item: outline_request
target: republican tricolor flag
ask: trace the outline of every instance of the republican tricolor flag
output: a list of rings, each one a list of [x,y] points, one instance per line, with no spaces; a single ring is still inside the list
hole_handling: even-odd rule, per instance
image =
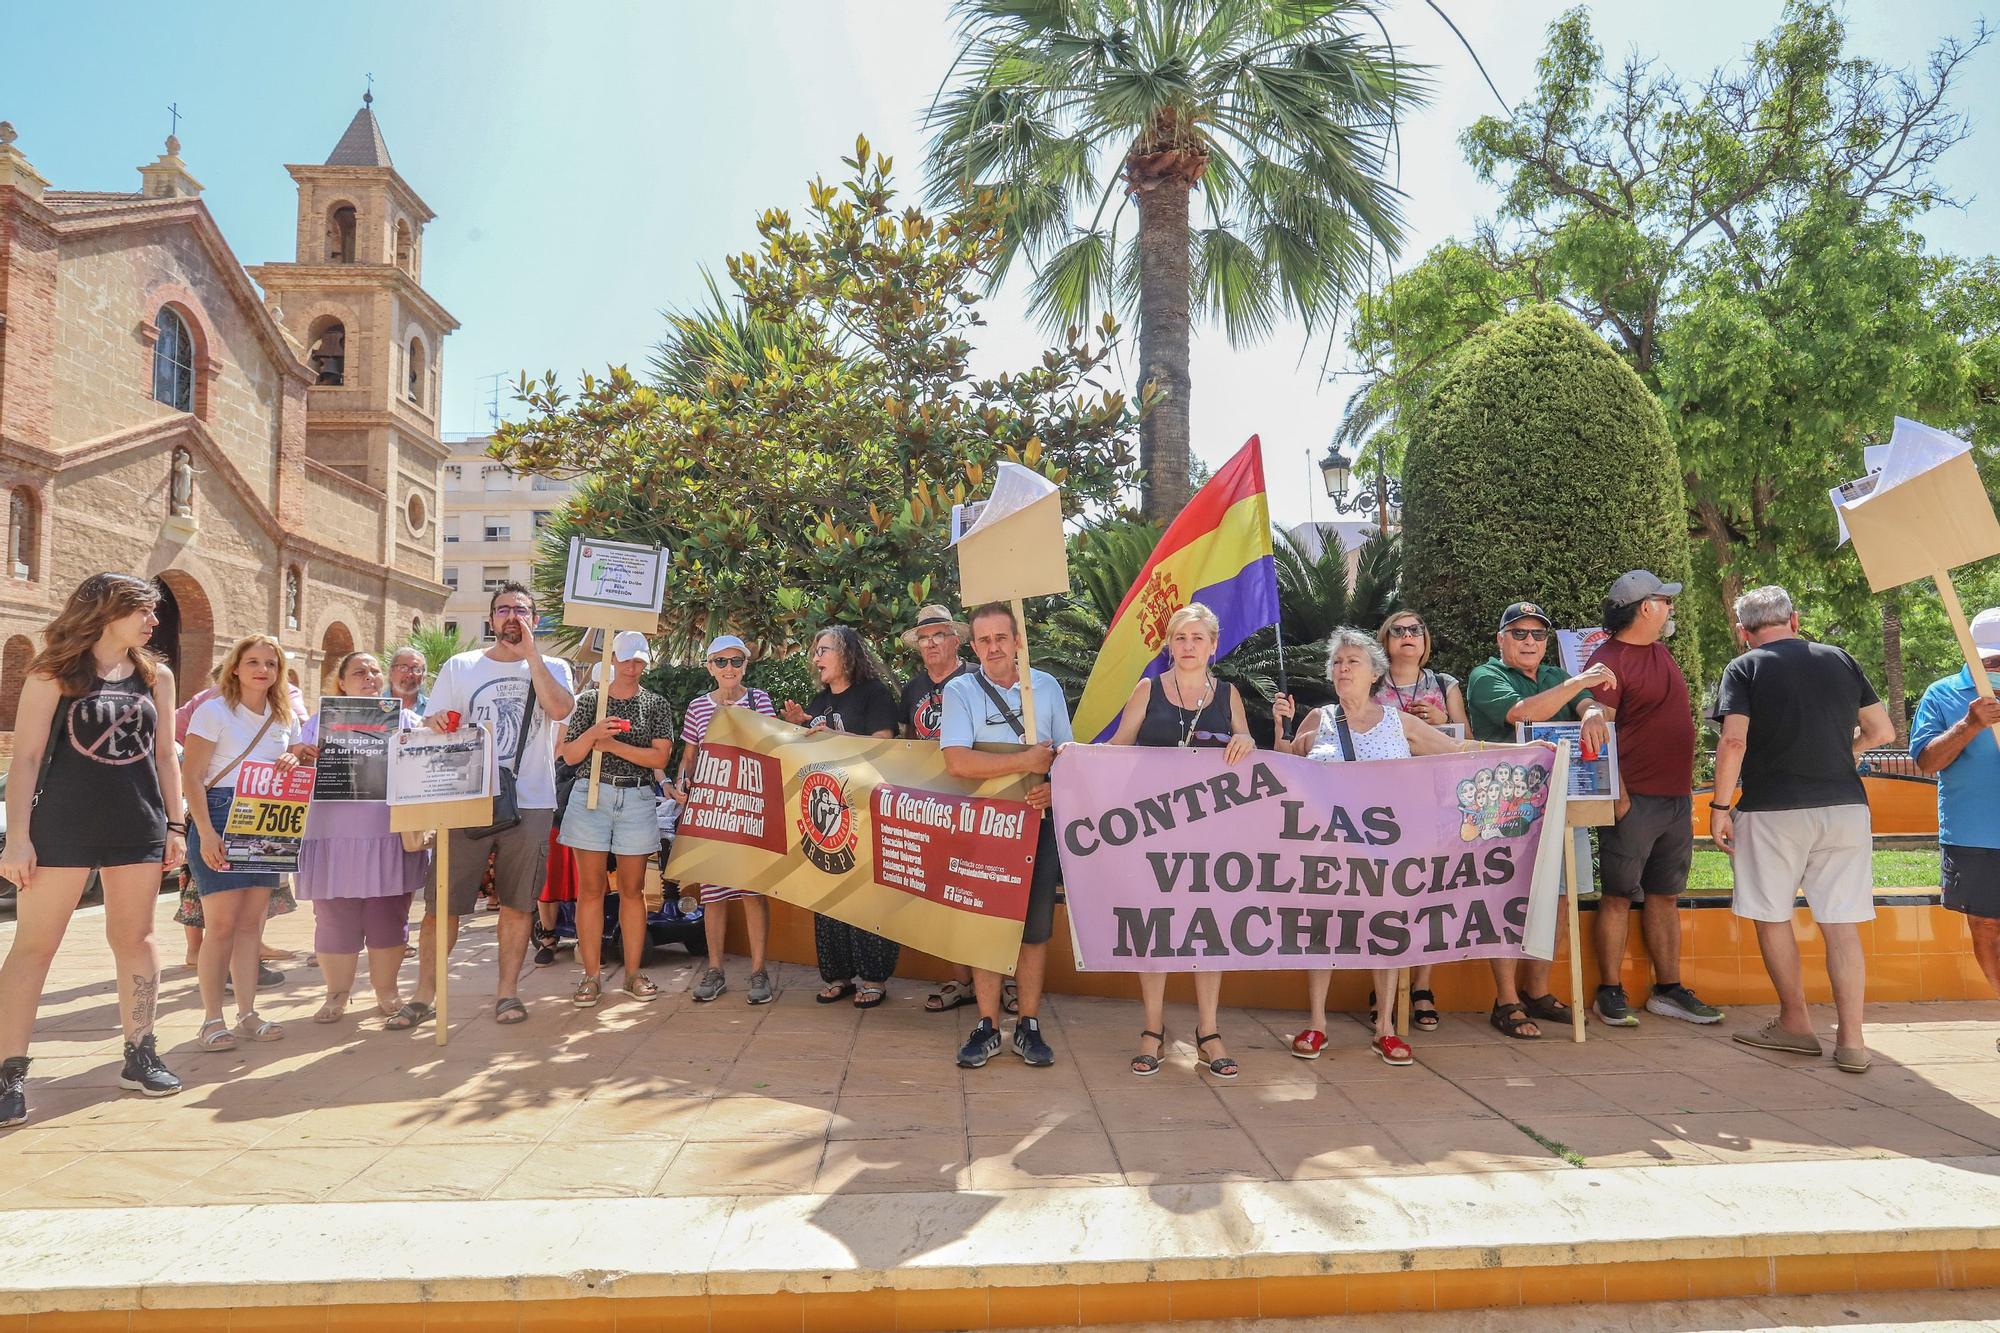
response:
[[[1253,436],[1196,495],[1167,529],[1115,614],[1073,720],[1076,736],[1099,743],[1111,737],[1132,689],[1142,677],[1157,676],[1172,664],[1164,651],[1166,621],[1177,609],[1198,601],[1215,613],[1222,627],[1216,655],[1219,659],[1260,628],[1278,623],[1279,609],[1271,532],[1259,437]]]

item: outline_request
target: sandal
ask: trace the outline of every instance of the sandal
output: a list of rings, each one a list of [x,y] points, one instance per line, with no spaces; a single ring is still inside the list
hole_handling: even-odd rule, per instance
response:
[[[578,1008],[593,1008],[600,1002],[602,987],[601,975],[592,974],[581,977],[572,995],[572,1004]]]
[[[1002,1006],[1004,1011],[1009,1014],[1019,1014],[1019,1000],[1017,983],[1014,978],[1009,977],[1004,980],[1003,987]]]
[[[1235,1059],[1225,1054],[1212,1061],[1208,1061],[1206,1067],[1209,1073],[1221,1079],[1233,1079],[1239,1076],[1240,1067]],[[1219,1032],[1204,1036],[1196,1034],[1198,1058],[1202,1047],[1208,1042],[1221,1040]]]
[[[970,984],[952,980],[942,984],[937,991],[927,996],[923,1006],[927,1012],[937,1013],[946,1012],[966,1004],[975,1003],[976,997]]]
[[[820,1004],[834,1004],[854,994],[857,988],[851,980],[837,983],[830,983],[815,994],[815,1001]]]
[[[236,1026],[238,1034],[254,1042],[266,1042],[280,1040],[284,1035],[282,1026],[264,1019],[254,1010],[241,1015]]]
[[[1290,1047],[1291,1053],[1298,1058],[1309,1059],[1319,1059],[1326,1043],[1326,1036],[1324,1032],[1316,1029],[1308,1029],[1299,1033],[1291,1040]]]
[[[1392,1035],[1375,1038],[1371,1043],[1371,1049],[1375,1051],[1385,1063],[1394,1066],[1407,1066],[1414,1063],[1411,1047],[1399,1037]]]
[[[238,1044],[236,1035],[230,1031],[225,1020],[220,1017],[204,1020],[199,1033],[198,1044],[202,1049],[221,1051],[234,1050]]]
[[[388,1017],[383,1024],[384,1030],[397,1031],[410,1030],[435,1016],[435,1007],[429,1003],[417,1001],[411,1001],[404,1004],[393,1014]]]
[[[1522,1000],[1530,1017],[1538,1023],[1549,1023],[1562,1025],[1573,1024],[1574,1017],[1571,1007],[1552,994],[1538,996],[1523,996]]]
[[[649,1003],[657,999],[660,993],[658,986],[645,974],[629,974],[622,990],[628,997],[641,1002]]]
[[[1426,1032],[1438,1030],[1441,1020],[1440,1015],[1435,1006],[1435,995],[1430,989],[1417,989],[1410,992],[1411,1010],[1410,1022],[1413,1028]]]
[[[853,1003],[856,1009],[871,1009],[883,1003],[886,998],[886,989],[882,986],[869,983],[856,988]]]
[[[527,1020],[528,1012],[519,997],[502,997],[495,1002],[494,1015],[496,1023],[508,1026],[517,1025]]]
[[[1489,1014],[1489,1023],[1497,1031],[1510,1038],[1528,1040],[1539,1039],[1541,1035],[1539,1027],[1527,1012],[1526,1006],[1519,1002],[1504,1004],[1496,1001]],[[1531,1033],[1521,1029],[1534,1025],[1537,1029]]]
[[[1143,1077],[1149,1077],[1157,1073],[1162,1063],[1160,1054],[1149,1055],[1141,1053],[1131,1057],[1131,1069],[1134,1074]],[[1142,1029],[1141,1036],[1142,1041],[1149,1038],[1153,1039],[1160,1043],[1160,1051],[1164,1052],[1164,1032]]]
[[[312,1017],[312,1021],[317,1024],[330,1024],[338,1022],[344,1015],[348,993],[344,991],[330,994],[322,1006]]]

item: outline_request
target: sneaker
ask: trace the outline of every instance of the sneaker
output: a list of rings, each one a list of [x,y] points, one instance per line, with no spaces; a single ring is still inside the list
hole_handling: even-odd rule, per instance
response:
[[[258,990],[268,989],[280,985],[284,978],[284,974],[266,963],[260,963],[258,979]],[[225,976],[225,995],[234,995],[233,978]]]
[[[0,1062],[0,1128],[16,1126],[26,1121],[28,1113],[24,1087],[26,1074],[30,1063],[26,1056],[8,1058]]]
[[[1042,1035],[1037,1018],[1023,1017],[1017,1023],[1013,1033],[1013,1050],[1026,1064],[1036,1067],[1051,1066],[1055,1061],[1055,1054]]]
[[[123,1089],[139,1091],[150,1097],[160,1097],[172,1095],[182,1090],[182,1082],[166,1068],[157,1054],[155,1035],[149,1034],[136,1043],[128,1041],[124,1043],[124,1063],[119,1078],[119,1084]]]
[[[1640,1021],[1630,1008],[1626,995],[1622,987],[1599,987],[1593,1007],[1601,1020],[1608,1025],[1616,1027],[1637,1027]]]
[[[749,978],[748,1003],[752,1005],[761,1005],[770,1003],[774,998],[774,991],[768,970],[760,969],[753,972]]]
[[[983,1067],[991,1057],[999,1053],[1001,1046],[1001,1037],[995,1025],[989,1020],[982,1018],[959,1051],[956,1058],[958,1066],[969,1068]]]
[[[705,970],[692,989],[692,999],[697,1002],[707,1002],[715,999],[726,990],[726,976],[721,969],[712,967]]]
[[[1718,1022],[1725,1016],[1724,1011],[1700,1000],[1692,990],[1681,983],[1663,990],[1656,988],[1645,1003],[1649,1012],[1696,1024],[1708,1025]]]

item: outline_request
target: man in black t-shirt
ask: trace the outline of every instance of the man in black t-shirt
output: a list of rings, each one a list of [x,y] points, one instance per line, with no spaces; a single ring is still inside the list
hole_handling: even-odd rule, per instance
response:
[[[1836,647],[1800,639],[1797,614],[1785,589],[1771,585],[1743,594],[1735,604],[1737,631],[1748,650],[1729,664],[1722,679],[1716,709],[1721,728],[1711,809],[1713,841],[1734,859],[1734,913],[1755,923],[1760,949],[1780,1001],[1779,1015],[1760,1029],[1733,1033],[1740,1044],[1815,1056],[1822,1050],[1808,1014],[1792,920],[1800,885],[1823,938],[1837,1016],[1836,1065],[1847,1072],[1863,1072],[1869,1060],[1862,1034],[1864,962],[1857,924],[1873,919],[1872,844],[1867,797],[1854,763],[1859,753],[1895,737],[1885,708],[1851,656]],[[1741,799],[1730,802],[1741,773]]]
[[[955,620],[946,606],[931,604],[920,607],[915,624],[901,635],[903,646],[919,651],[923,666],[904,686],[901,698],[901,734],[905,739],[935,741],[939,734],[945,683],[973,668],[960,657],[962,645],[969,636],[969,627]],[[961,964],[953,964],[952,978],[926,997],[925,1007],[928,1012],[945,1012],[975,1000],[971,969]]]

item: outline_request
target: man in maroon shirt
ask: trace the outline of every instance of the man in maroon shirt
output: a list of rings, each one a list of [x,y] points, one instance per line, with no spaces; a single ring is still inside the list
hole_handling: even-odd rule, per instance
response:
[[[1617,684],[1593,688],[1592,694],[1616,723],[1620,778],[1615,824],[1600,831],[1601,892],[1594,933],[1600,981],[1593,1007],[1604,1022],[1616,1026],[1638,1026],[1621,982],[1631,907],[1641,906],[1643,936],[1655,978],[1645,1006],[1649,1012],[1701,1024],[1719,1022],[1724,1012],[1701,1001],[1681,980],[1678,897],[1686,887],[1693,847],[1691,815],[1695,734],[1686,679],[1662,640],[1672,633],[1674,600],[1682,585],[1665,583],[1648,570],[1624,573],[1612,586],[1604,604],[1604,627],[1611,635],[1591,657],[1588,666],[1605,665]]]

